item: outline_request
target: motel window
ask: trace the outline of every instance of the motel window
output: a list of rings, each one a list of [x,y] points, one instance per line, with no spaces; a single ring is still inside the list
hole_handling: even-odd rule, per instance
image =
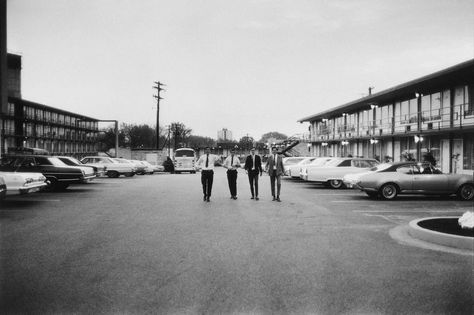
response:
[[[7,111],[7,115],[12,116],[16,115],[15,114],[15,105],[12,103],[8,103]]]
[[[403,101],[402,103],[401,101],[400,118],[401,123],[405,124],[409,123],[409,102],[407,101]]]
[[[466,102],[465,109],[465,115],[474,115],[474,85],[469,85],[465,90],[465,99],[467,103]]]
[[[409,102],[409,122],[412,123],[416,123],[418,120],[418,103],[416,97],[415,99],[411,99]]]

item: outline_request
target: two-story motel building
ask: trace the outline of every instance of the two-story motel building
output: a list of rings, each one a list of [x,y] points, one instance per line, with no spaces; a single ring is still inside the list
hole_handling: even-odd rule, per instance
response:
[[[373,157],[383,161],[398,161],[406,159],[422,160],[427,153],[431,152],[443,172],[473,173],[474,167],[474,59],[473,59],[429,75],[413,80],[317,114],[300,119],[299,122],[309,122],[311,150],[313,156],[354,156]]]
[[[24,100],[21,95],[21,55],[7,54],[7,65],[6,82],[1,82],[6,84],[7,95],[6,102],[0,115],[0,156],[10,151],[25,147],[43,149],[54,155],[67,155],[79,157],[86,155],[95,155],[98,151],[98,128],[99,120],[79,114],[70,112],[35,102]]]

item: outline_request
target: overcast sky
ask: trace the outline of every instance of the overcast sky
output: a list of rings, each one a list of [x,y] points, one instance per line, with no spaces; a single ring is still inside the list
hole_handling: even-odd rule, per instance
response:
[[[167,84],[160,107],[160,126],[182,121],[194,134],[216,138],[218,130],[225,127],[232,131],[236,139],[248,134],[257,140],[266,132],[277,131],[290,135],[307,131],[308,125],[296,123],[299,119],[365,96],[370,85],[376,92],[474,58],[474,1],[470,0],[287,0],[81,0],[7,0],[8,51],[23,55],[22,95],[25,99],[100,119],[116,119],[121,122],[156,125],[156,104],[152,87],[155,80]]]

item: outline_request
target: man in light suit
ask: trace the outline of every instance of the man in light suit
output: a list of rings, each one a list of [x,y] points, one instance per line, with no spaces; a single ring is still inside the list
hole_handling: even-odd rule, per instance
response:
[[[270,177],[271,189],[272,196],[274,201],[280,202],[281,177],[284,173],[284,168],[282,159],[281,155],[277,153],[276,147],[272,147],[272,153],[269,157],[265,169],[268,173]],[[275,180],[277,184],[277,192],[275,198]]]

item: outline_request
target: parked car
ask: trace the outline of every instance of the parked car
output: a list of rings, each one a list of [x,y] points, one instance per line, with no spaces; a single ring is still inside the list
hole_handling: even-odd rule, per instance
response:
[[[135,170],[136,174],[143,175],[150,172],[145,169],[147,169],[146,165],[143,164],[142,161],[136,160],[126,160],[132,163],[135,167]]]
[[[71,184],[83,182],[91,179],[96,176],[92,174],[88,175],[85,170],[75,166],[68,166],[56,157],[40,155],[7,155],[1,160],[0,171],[13,172],[42,173],[51,184],[51,189],[66,189]]]
[[[348,174],[343,177],[343,181],[344,185],[348,188],[355,188],[356,185],[360,178],[364,175],[369,174],[375,172],[381,172],[390,171],[390,168],[396,168],[405,165],[411,165],[417,162],[409,161],[402,161],[404,162],[388,163],[384,163],[377,165],[373,167],[369,170],[365,172]]]
[[[335,189],[341,188],[344,186],[343,181],[343,177],[348,174],[354,173],[358,173],[367,171],[374,166],[380,164],[376,159],[357,158],[336,158],[319,167],[307,168],[307,172],[303,179],[308,181],[317,182],[326,184]]]
[[[75,166],[91,168],[97,178],[105,175],[106,166],[96,166],[88,165],[84,164],[77,159],[73,157],[65,156],[58,156],[59,159],[66,164],[71,166]]]
[[[113,158],[111,159],[118,163],[124,165],[131,167],[133,171],[131,173],[125,174],[126,177],[130,177],[135,175],[136,173],[137,175],[137,166],[132,161],[122,158]],[[144,170],[144,167],[143,168]]]
[[[147,173],[152,174],[156,172],[163,172],[165,169],[165,167],[161,165],[154,165],[147,161],[141,161],[142,163],[145,167]]]
[[[0,175],[3,179],[6,190],[6,195],[21,195],[36,192],[41,190],[45,188],[48,184],[45,176],[41,173],[12,172],[0,172]],[[0,196],[1,194],[1,186],[0,189]]]
[[[455,194],[461,199],[470,201],[474,200],[474,174],[470,175],[464,174],[446,174],[442,172],[428,163],[422,163],[413,162],[409,163],[394,163],[391,167],[379,172],[374,172],[361,176],[356,185],[357,188],[365,192],[371,197],[375,197],[380,196],[385,199],[390,200],[394,199],[400,194],[450,195]]]
[[[310,168],[316,168],[324,166],[326,164],[334,158],[330,157],[318,157],[310,163],[305,165],[302,165],[300,169],[299,176],[301,179],[305,179],[307,175],[309,167]]]
[[[134,167],[129,163],[126,164],[115,161],[112,158],[104,156],[86,156],[79,161],[84,164],[92,166],[102,167],[106,167],[106,175],[111,178],[115,178],[121,175],[128,176],[133,176],[135,173]]]
[[[284,157],[282,161],[284,166],[285,170],[290,166],[298,163],[305,159],[307,157],[303,157],[298,156],[294,157]],[[288,174],[284,174],[287,175],[288,177]]]
[[[306,157],[304,158],[298,162],[285,166],[285,175],[289,176],[293,178],[300,178],[300,172],[302,167],[309,164],[314,160],[317,158],[315,157]]]
[[[5,199],[7,190],[6,188],[6,184],[4,179],[0,174],[0,201]]]

